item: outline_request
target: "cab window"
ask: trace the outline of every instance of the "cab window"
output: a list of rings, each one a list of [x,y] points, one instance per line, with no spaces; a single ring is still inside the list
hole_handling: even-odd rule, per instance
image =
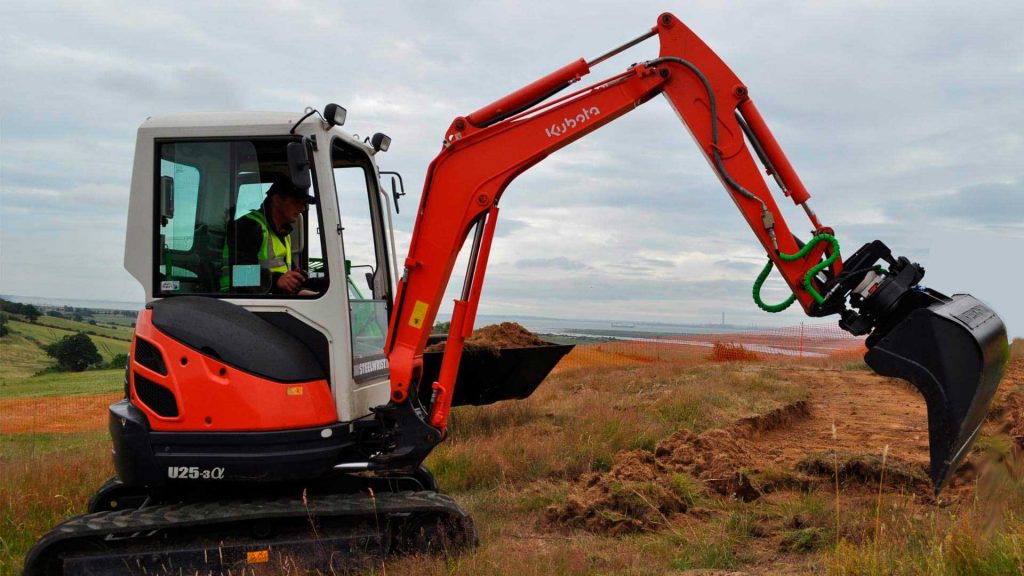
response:
[[[155,240],[155,295],[162,297],[184,294],[200,294],[227,297],[272,297],[293,296],[316,297],[326,289],[327,270],[321,259],[323,248],[316,202],[298,201],[299,207],[286,217],[269,209],[268,193],[276,183],[290,183],[286,147],[292,139],[241,139],[208,141],[166,141],[158,143],[158,165],[155,180],[158,234]],[[284,293],[275,283],[276,276],[290,270],[300,270],[306,277],[301,291]],[[315,199],[318,195],[315,188],[307,193]],[[315,270],[310,270],[311,260],[316,262]]]

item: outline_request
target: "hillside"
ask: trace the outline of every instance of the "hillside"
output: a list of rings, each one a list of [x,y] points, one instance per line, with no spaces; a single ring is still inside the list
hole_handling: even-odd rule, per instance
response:
[[[31,322],[23,315],[4,312],[7,319],[6,326],[8,333],[0,338],[0,399],[15,396],[48,396],[64,394],[107,392],[120,388],[123,369],[101,370],[91,370],[84,373],[41,373],[56,365],[56,360],[47,355],[44,346],[80,332],[85,333],[95,345],[105,365],[119,355],[128,355],[130,348],[132,329],[129,325],[102,324],[90,318],[83,321],[43,315]]]

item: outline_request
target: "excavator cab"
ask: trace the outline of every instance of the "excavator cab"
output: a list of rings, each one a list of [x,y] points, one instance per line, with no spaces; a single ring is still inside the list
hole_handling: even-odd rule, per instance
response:
[[[229,305],[244,309],[311,351],[329,389],[331,420],[347,422],[370,415],[370,408],[388,402],[387,360],[382,351],[394,296],[396,255],[392,228],[390,199],[380,184],[375,156],[384,149],[384,135],[365,142],[342,129],[343,109],[333,104],[324,109],[326,116],[279,113],[201,114],[152,117],[139,128],[126,240],[125,267],[142,285],[151,308],[168,308],[162,302],[185,297],[219,301],[205,306],[227,310]],[[145,374],[168,392],[178,404],[178,417],[158,419],[159,414],[147,414],[157,430],[213,432],[230,419],[222,415],[256,403],[254,390],[239,390],[215,413],[199,413],[195,403],[208,395],[200,381],[192,391],[188,380],[172,374]],[[271,191],[283,184],[304,192],[306,203],[282,235],[265,235],[275,216],[269,213]],[[322,420],[312,408],[292,411],[293,419],[272,424],[253,419],[247,429],[312,427]],[[274,281],[283,271],[299,271],[305,279],[298,291],[283,291]],[[222,359],[245,337],[230,335],[209,349]],[[311,397],[308,393],[284,398],[290,405]],[[261,245],[259,239],[274,236],[273,242]],[[134,391],[131,371],[128,389]]]

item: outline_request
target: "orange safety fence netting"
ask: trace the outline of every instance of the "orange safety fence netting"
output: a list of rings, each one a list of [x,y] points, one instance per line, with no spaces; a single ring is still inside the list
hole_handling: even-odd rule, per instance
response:
[[[604,342],[578,344],[574,350],[561,361],[558,369],[609,366],[628,364],[644,364],[658,362],[693,364],[711,361],[752,361],[757,360],[780,361],[791,360],[853,362],[860,360],[865,352],[864,338],[851,336],[836,325],[800,325],[796,326],[730,332],[653,335],[622,335]]]

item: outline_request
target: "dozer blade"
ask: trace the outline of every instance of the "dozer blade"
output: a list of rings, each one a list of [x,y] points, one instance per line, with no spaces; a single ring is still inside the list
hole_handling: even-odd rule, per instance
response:
[[[876,373],[908,380],[922,392],[927,404],[931,466],[930,473],[937,495],[949,480],[972,444],[985,418],[1008,360],[1009,352],[1006,329],[1002,321],[991,309],[970,295],[961,294],[912,311],[875,342],[869,337],[865,361]]]

